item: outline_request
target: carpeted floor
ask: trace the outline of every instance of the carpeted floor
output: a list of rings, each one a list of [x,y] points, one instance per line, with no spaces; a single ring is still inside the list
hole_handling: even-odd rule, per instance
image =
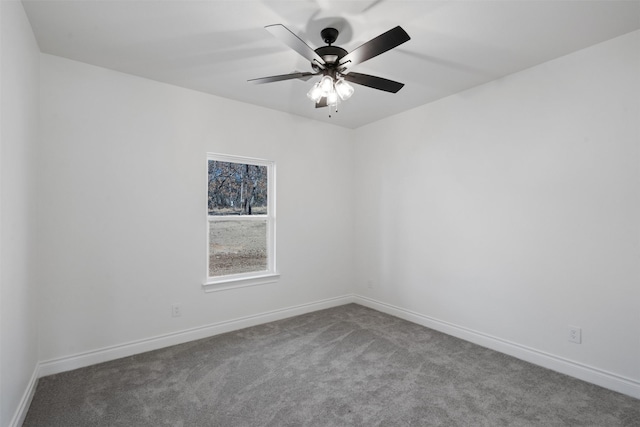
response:
[[[354,304],[350,304],[97,365],[40,379],[24,426],[447,426],[640,426],[640,400],[607,390],[391,316]]]

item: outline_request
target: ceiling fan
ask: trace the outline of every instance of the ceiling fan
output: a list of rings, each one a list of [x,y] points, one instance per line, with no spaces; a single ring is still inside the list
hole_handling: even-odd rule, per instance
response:
[[[383,78],[351,71],[352,67],[398,46],[410,40],[410,36],[399,26],[392,29],[372,39],[350,52],[332,44],[337,40],[339,33],[336,28],[326,28],[321,31],[321,36],[326,45],[314,50],[288,28],[281,24],[273,24],[265,27],[270,33],[305,58],[310,61],[313,72],[296,72],[288,74],[265,77],[248,80],[254,83],[268,83],[293,79],[307,80],[314,76],[322,76],[321,80],[313,86],[307,95],[315,104],[316,108],[331,106],[337,107],[338,99],[346,100],[353,94],[354,88],[346,82],[353,83],[388,92],[397,93],[405,84]]]

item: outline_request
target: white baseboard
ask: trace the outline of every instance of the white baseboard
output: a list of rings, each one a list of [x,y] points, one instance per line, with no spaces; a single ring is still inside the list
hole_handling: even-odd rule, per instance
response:
[[[609,372],[560,357],[506,340],[430,317],[399,307],[362,296],[354,295],[353,302],[403,319],[465,340],[512,356],[517,358],[603,387],[612,390],[640,399],[640,382]]]
[[[15,412],[13,417],[9,424],[9,427],[21,427],[26,417],[27,413],[35,392],[39,376],[38,375],[38,366],[36,366],[28,383],[25,392],[24,392],[17,409]]]
[[[46,376],[138,354],[191,341],[282,319],[324,309],[338,306],[354,302],[354,295],[347,295],[271,311],[207,325],[113,346],[50,360],[39,362],[38,377]]]
[[[406,320],[515,357],[520,359],[591,383],[640,399],[640,382],[557,356],[424,315],[370,298],[353,294],[342,296],[243,317],[118,345],[41,362],[37,366],[9,427],[19,427],[25,418],[36,388],[38,378],[125,357],[253,326],[315,311],[351,303],[356,303]]]

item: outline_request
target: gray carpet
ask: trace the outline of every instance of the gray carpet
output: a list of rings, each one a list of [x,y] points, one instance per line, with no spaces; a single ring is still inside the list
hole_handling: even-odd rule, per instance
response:
[[[355,304],[350,304],[101,364],[40,379],[24,426],[418,426],[640,426],[640,401],[530,364],[508,356]]]

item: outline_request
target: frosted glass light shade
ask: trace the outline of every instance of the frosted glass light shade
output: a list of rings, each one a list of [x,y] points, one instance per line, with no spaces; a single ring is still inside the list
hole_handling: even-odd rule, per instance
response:
[[[323,95],[323,91],[320,86],[320,83],[316,83],[309,91],[307,94],[307,97],[312,100],[312,101],[317,102],[321,99]]]
[[[350,98],[352,96],[354,92],[354,88],[344,80],[338,80],[335,84],[335,89],[341,100],[345,100]]]
[[[326,75],[324,76],[323,76],[319,83],[320,87],[323,91],[323,95],[327,96],[333,89],[333,80],[330,76]]]
[[[336,104],[338,99],[338,95],[335,90],[333,90],[327,94],[327,104],[331,105],[335,105]]]

